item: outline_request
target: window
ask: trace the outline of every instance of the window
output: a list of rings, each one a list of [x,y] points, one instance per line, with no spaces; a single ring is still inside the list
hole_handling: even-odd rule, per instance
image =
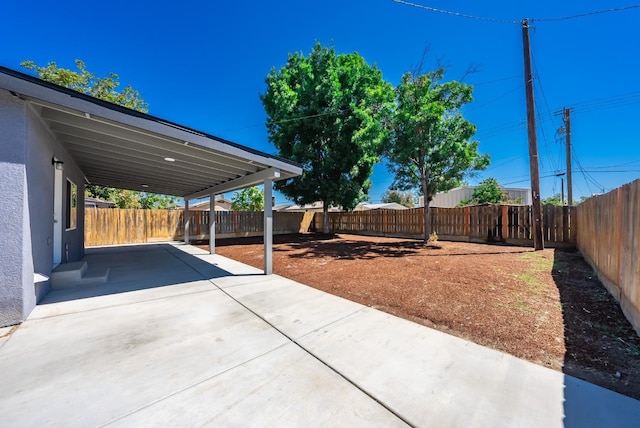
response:
[[[77,225],[77,185],[68,179],[67,178],[66,195],[66,230],[71,230],[76,229]]]

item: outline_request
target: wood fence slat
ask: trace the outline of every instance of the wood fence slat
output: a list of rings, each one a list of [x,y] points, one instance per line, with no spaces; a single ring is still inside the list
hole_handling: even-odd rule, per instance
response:
[[[640,257],[640,241],[637,237],[640,232],[640,179],[605,194],[592,197],[573,208],[575,215],[570,215],[571,228],[576,230],[574,237],[577,247],[585,258],[597,272],[599,278],[612,295],[618,300],[624,314],[634,327],[637,333],[640,334]]]

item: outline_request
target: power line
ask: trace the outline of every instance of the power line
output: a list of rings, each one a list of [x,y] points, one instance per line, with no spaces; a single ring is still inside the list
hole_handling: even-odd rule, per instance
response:
[[[460,17],[479,20],[486,21],[503,23],[514,24],[519,24],[519,21],[499,19],[490,17],[484,17],[467,14],[445,10],[423,5],[412,3],[406,1],[400,0],[393,0],[394,2],[434,12]]]
[[[640,160],[636,160],[634,161],[625,162],[623,163],[614,165],[602,166],[597,166],[589,167],[587,168],[594,169],[599,169],[614,168],[628,165],[638,163],[640,163]]]
[[[547,136],[545,128],[542,124],[543,120],[541,119],[539,123],[546,149],[547,149],[553,167],[557,170],[561,169],[562,161],[561,163],[562,156],[558,154],[557,160]],[[531,56],[534,72],[535,73],[537,85],[534,85],[534,88],[537,88],[542,97],[547,110],[547,115],[551,115],[551,111],[543,87],[541,77],[537,68],[535,57],[532,52]],[[543,116],[540,110],[540,103],[536,103],[536,108],[538,112],[538,118]],[[555,125],[554,127],[554,134],[555,132]]]
[[[471,106],[472,108],[466,110],[467,112],[471,112],[479,109],[495,102],[520,89],[525,85],[523,84],[519,84],[519,85],[490,100],[481,104]]]
[[[485,17],[446,10],[409,2],[402,0],[392,0],[395,2],[401,4],[439,13],[465,18],[492,22],[514,24],[520,24],[521,20],[509,20],[490,17]],[[561,17],[541,18],[529,18],[529,22],[553,22],[562,21],[585,17],[612,12],[618,12],[638,8],[640,8],[640,5],[631,5],[626,7],[611,8],[595,11]]]
[[[325,116],[340,113],[340,110],[329,111],[310,115],[291,118],[287,119],[283,119],[278,121],[271,122],[275,124],[280,124],[300,120]],[[247,125],[243,127],[226,129],[221,131],[241,130],[244,129],[257,127],[260,126],[264,126],[264,124],[254,124],[252,125]]]
[[[574,147],[572,147],[572,155],[575,160],[577,165],[585,180],[585,182],[590,193],[593,193],[589,184],[590,181],[597,189],[604,189],[604,185],[603,187],[582,165],[578,157]]]
[[[490,171],[502,166],[512,163],[514,160],[522,158],[522,156],[518,155],[516,156],[514,156],[497,165],[491,166],[491,167],[484,170],[481,172],[485,172]]]
[[[464,18],[493,22],[513,24],[520,24],[521,20],[509,20],[490,17],[485,17],[446,10],[409,2],[402,0],[392,0],[397,3],[422,9],[430,11]],[[541,18],[530,18],[527,20],[531,23],[535,21],[542,22],[552,22],[568,20],[606,13],[624,11],[636,8],[640,8],[640,5],[631,5],[629,6],[593,11],[561,17]]]
[[[572,104],[575,112],[581,113],[585,113],[613,108],[617,108],[640,103],[640,91],[636,91],[627,93]],[[476,135],[486,137],[497,135],[522,128],[525,124],[524,119],[506,123],[490,128],[479,131]],[[557,115],[550,112],[536,117],[540,121],[546,121],[552,119]]]
[[[478,83],[472,83],[470,84],[474,86],[479,86],[489,84],[500,82],[508,80],[520,79],[523,77],[519,75],[513,75],[515,76],[506,77]]]
[[[531,18],[530,21],[537,21],[541,22],[545,21],[550,22],[557,21],[561,21],[579,18],[605,13],[614,12],[624,11],[636,8],[640,8],[640,5],[632,5],[623,7],[615,8],[611,8],[597,11],[593,11],[579,14],[562,17],[544,18]]]

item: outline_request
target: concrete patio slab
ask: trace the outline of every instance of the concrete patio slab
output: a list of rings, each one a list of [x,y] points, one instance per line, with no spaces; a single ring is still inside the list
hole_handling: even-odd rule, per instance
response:
[[[298,340],[300,345],[415,426],[486,427],[634,427],[640,419],[640,402],[630,398],[529,362],[420,325],[368,308]]]
[[[0,348],[2,347],[5,342],[9,339],[10,335],[17,327],[18,326],[11,326],[7,327],[4,327],[0,328]]]
[[[365,308],[363,305],[334,296],[285,278],[270,276],[269,280],[230,287],[225,289],[228,294],[256,313],[288,337],[294,339],[331,324]],[[211,281],[218,285],[218,278]]]
[[[206,426],[239,427],[253,426],[268,427],[349,427],[366,426],[403,427],[407,425],[327,367],[294,344],[291,343],[183,391],[152,404],[120,419],[109,426]]]
[[[86,252],[90,264],[109,266],[116,274],[106,286],[51,292],[26,322],[0,340],[0,414],[2,427],[83,426],[375,426],[502,427],[635,427],[640,419],[640,402],[528,362],[319,291],[275,275],[263,276],[254,268],[181,244],[153,245],[92,249]]]
[[[265,354],[290,341],[218,290],[185,294],[167,298],[128,303],[125,297],[120,304],[42,319],[28,320],[10,338],[0,351],[0,398],[3,426],[97,426],[203,381]]]

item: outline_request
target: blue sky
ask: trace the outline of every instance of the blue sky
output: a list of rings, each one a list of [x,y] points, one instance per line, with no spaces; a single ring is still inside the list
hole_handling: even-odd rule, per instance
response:
[[[480,151],[492,155],[491,167],[470,180],[471,185],[491,176],[509,187],[530,187],[521,30],[519,23],[523,18],[558,18],[611,8],[636,5],[633,0],[565,2],[543,0],[471,2],[459,0],[413,0],[414,3],[494,20],[481,20],[433,12],[387,0],[327,0],[323,2],[298,2],[275,0],[269,2],[167,1],[113,1],[107,2],[2,1],[0,15],[4,17],[0,32],[0,65],[24,71],[18,64],[27,58],[41,65],[55,60],[59,66],[73,68],[75,58],[84,60],[89,70],[101,76],[113,71],[120,75],[122,85],[133,85],[150,105],[149,113],[273,154],[276,148],[268,142],[264,111],[258,95],[265,91],[264,79],[271,68],[284,66],[289,52],[309,52],[316,40],[343,53],[357,51],[371,64],[376,64],[388,81],[396,85],[404,72],[414,69],[428,47],[425,68],[447,64],[446,80],[459,79],[471,63],[482,69],[464,79],[475,87],[474,102],[465,108],[466,117],[476,125]],[[640,18],[640,8],[557,21],[534,20],[531,35],[537,109],[542,197],[560,192],[560,180],[554,174],[565,171],[564,142],[557,133],[563,121],[553,114],[564,106],[573,107],[572,122],[574,199],[614,188],[640,177],[640,55],[640,36],[635,28]],[[382,163],[375,168],[370,200],[378,203],[392,181]],[[277,193],[277,203],[286,201]]]

